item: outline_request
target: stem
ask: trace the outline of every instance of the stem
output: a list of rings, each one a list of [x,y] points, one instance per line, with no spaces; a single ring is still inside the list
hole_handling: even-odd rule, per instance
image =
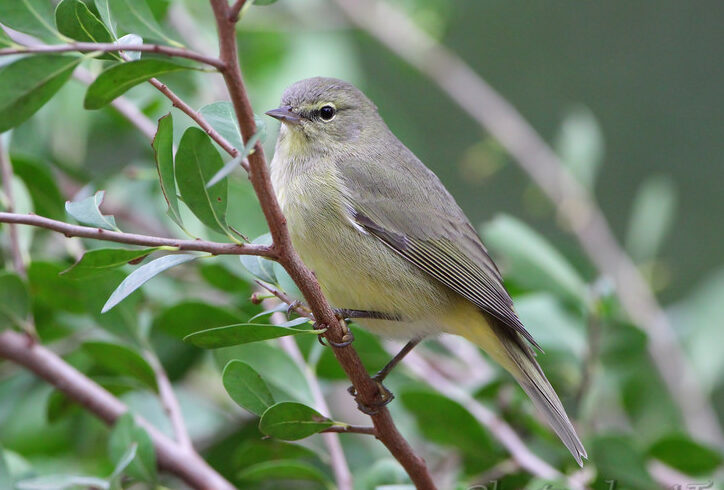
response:
[[[113,43],[97,43],[77,42],[68,44],[54,45],[25,46],[17,48],[10,48],[0,49],[0,56],[19,54],[29,54],[77,52],[147,52],[166,55],[172,57],[179,57],[189,59],[209,65],[219,69],[223,67],[222,62],[215,58],[206,56],[181,48],[176,48],[167,46],[147,44],[135,45],[121,45]]]
[[[145,356],[152,368],[154,372],[158,387],[160,399],[168,417],[171,422],[177,441],[181,448],[187,451],[193,451],[193,445],[184,420],[179,403],[167,374],[156,354],[152,349],[148,349]]]
[[[239,15],[245,4],[247,0],[237,0],[229,9],[228,17],[230,21],[236,23],[239,19]]]
[[[13,169],[9,157],[4,148],[0,134],[0,176],[2,179],[2,188],[7,201],[6,208],[9,213],[14,213],[14,196],[12,183],[13,177]],[[9,224],[9,237],[12,261],[14,269],[21,277],[25,278],[26,274],[26,269],[20,246],[17,228],[14,224]]]
[[[192,251],[207,252],[214,255],[257,255],[267,257],[274,260],[279,260],[275,251],[271,246],[251,244],[220,243],[201,240],[186,240],[166,238],[106,230],[104,229],[70,224],[32,214],[21,214],[0,212],[0,222],[15,224],[24,224],[47,229],[61,233],[68,237],[80,237],[127,244],[151,247],[158,247],[163,246],[174,247],[181,251]]]
[[[128,410],[125,405],[106,390],[68,364],[50,350],[37,343],[29,342],[25,336],[14,331],[6,330],[0,334],[0,356],[23,366],[58,389],[109,425]],[[235,490],[234,486],[226,480],[212,468],[196,453],[183,448],[163,434],[145,419],[135,416],[136,423],[145,429],[153,441],[160,466],[183,480],[194,489]]]
[[[349,425],[343,426],[332,426],[322,431],[324,433],[352,433],[370,435],[376,436],[376,431],[374,427],[357,426]]]

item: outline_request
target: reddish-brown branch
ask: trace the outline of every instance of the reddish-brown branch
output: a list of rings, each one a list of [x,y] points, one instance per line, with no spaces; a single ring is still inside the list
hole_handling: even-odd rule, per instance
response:
[[[54,353],[38,343],[28,342],[27,337],[14,331],[6,330],[0,334],[0,356],[26,368],[58,389],[109,425],[129,409],[110,393],[64,361]],[[136,416],[136,422],[146,430],[153,441],[160,466],[184,480],[188,485],[196,489],[233,490],[236,488],[223,478],[196,453],[184,448],[163,434],[145,419]]]
[[[238,22],[240,13],[246,3],[246,0],[237,0],[229,9],[228,17],[230,21],[235,23]]]
[[[328,326],[325,337],[333,342],[340,343],[344,334],[344,330],[325,298],[315,276],[303,263],[294,249],[286,225],[286,220],[274,194],[262,146],[257,143],[254,154],[249,156],[249,178],[254,188],[267,221],[280,262],[298,286],[317,320]],[[221,70],[227,85],[245,141],[256,132],[253,111],[244,86],[238,59],[234,21],[230,19],[227,0],[210,0],[215,16],[220,46],[220,58],[225,66]],[[377,414],[371,416],[378,438],[405,469],[413,482],[419,489],[431,489],[436,487],[423,459],[417,455],[397,429],[387,409],[382,407]],[[336,357],[354,386],[362,403],[372,406],[380,401],[379,387],[371,379],[355,350],[350,346],[333,349]]]
[[[0,222],[30,225],[55,231],[70,237],[80,237],[127,244],[151,247],[158,247],[163,246],[174,247],[182,251],[194,251],[205,252],[215,255],[258,255],[277,260],[276,251],[271,247],[265,245],[221,243],[202,240],[183,240],[112,231],[79,225],[74,225],[32,214],[21,214],[0,212]]]
[[[25,46],[16,48],[10,48],[0,49],[0,56],[19,54],[41,54],[75,52],[146,52],[160,54],[172,57],[179,57],[188,59],[206,64],[216,68],[220,68],[224,65],[216,58],[205,56],[195,52],[180,48],[176,48],[167,46],[143,44],[139,45],[122,45],[111,43],[88,43],[79,42],[70,44],[52,45]]]
[[[333,426],[323,430],[322,432],[335,433],[353,433],[371,435],[376,436],[376,428],[372,427],[346,425],[344,426]]]

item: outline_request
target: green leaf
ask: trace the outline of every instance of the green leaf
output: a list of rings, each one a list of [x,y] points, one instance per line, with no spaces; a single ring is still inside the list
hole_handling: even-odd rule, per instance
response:
[[[55,475],[46,475],[27,479],[17,482],[14,488],[17,490],[60,490],[80,488],[98,488],[103,489],[108,488],[108,482],[104,479],[92,476],[76,475],[68,475],[59,474]]]
[[[168,206],[167,213],[171,219],[175,222],[183,229],[183,226],[178,204],[177,192],[174,172],[173,149],[173,121],[171,113],[169,113],[158,120],[158,128],[152,144],[155,154],[156,165],[163,194]]]
[[[138,250],[134,250],[111,248],[106,249],[96,249],[85,252],[81,258],[73,265],[60,273],[71,279],[84,279],[101,274],[108,270],[117,268],[132,262],[139,261],[159,248],[150,248]]]
[[[593,188],[598,171],[603,160],[604,144],[601,129],[592,112],[587,107],[581,106],[575,108],[566,115],[561,125],[556,143],[556,150],[561,159],[575,177],[585,186],[589,189]]]
[[[134,442],[128,448],[118,461],[112,473],[109,478],[112,480],[121,476],[123,472],[131,463],[135,458],[137,454],[138,448],[138,444]]]
[[[655,259],[672,228],[677,204],[677,196],[675,184],[669,177],[660,176],[648,178],[636,192],[629,221],[626,237],[626,248],[634,260],[639,263]]]
[[[18,60],[0,68],[0,125],[0,133],[18,125],[24,122],[38,110],[63,86],[82,59],[78,57],[53,55],[32,55]]]
[[[598,480],[617,480],[617,484],[624,488],[655,488],[656,486],[648,473],[642,456],[636,451],[634,442],[629,436],[607,435],[596,437],[591,445],[591,461],[595,462],[598,470]]]
[[[0,12],[0,23],[18,31],[33,35],[45,40],[52,39],[57,40],[58,34],[53,25],[53,3],[45,0],[3,0]]]
[[[212,127],[215,130],[234,147],[241,151],[244,146],[240,129],[236,115],[232,103],[227,101],[219,101],[204,106],[198,111],[202,116]]]
[[[103,307],[100,313],[104,313],[115,306],[150,279],[162,272],[170,268],[196,259],[200,257],[199,255],[181,254],[176,255],[168,255],[154,260],[140,267],[131,273],[113,292]]]
[[[333,487],[332,483],[326,475],[311,464],[295,460],[277,460],[259,463],[248,467],[237,474],[237,478],[244,481],[251,482],[259,482],[269,480],[279,480],[292,481],[296,480],[313,481],[323,483],[328,487]]]
[[[32,199],[35,212],[40,215],[54,219],[61,220],[65,218],[64,203],[65,200],[61,194],[56,183],[55,178],[47,165],[33,159],[23,156],[13,155],[11,157],[14,174],[21,178],[27,187]]]
[[[15,44],[12,40],[0,26],[0,48],[11,47],[15,45]]]
[[[544,238],[524,223],[510,216],[500,215],[483,227],[483,234],[489,247],[502,258],[508,275],[521,285],[534,290],[546,290],[585,306],[589,304],[588,289],[585,282],[571,264]]]
[[[103,215],[100,210],[100,206],[103,201],[105,191],[101,190],[96,192],[94,195],[79,201],[66,201],[65,208],[67,213],[79,222],[85,225],[113,231],[120,231],[116,225],[114,217],[110,215]]]
[[[270,5],[276,2],[278,0],[253,0],[253,4],[255,5],[262,6]]]
[[[113,19],[110,8],[110,4],[113,0],[95,0],[95,5],[98,12],[105,26],[107,26],[115,39],[116,37],[116,24]]]
[[[30,297],[26,286],[18,275],[8,272],[0,272],[0,329],[8,328],[14,325],[22,327],[28,316],[30,309]]]
[[[219,327],[240,321],[240,317],[224,309],[201,302],[191,301],[189,302],[179,303],[165,310],[157,316],[153,323],[153,328],[161,330],[176,338],[181,339],[193,333],[212,327]]]
[[[98,43],[109,43],[113,42],[113,37],[106,26],[91,11],[81,0],[62,0],[56,8],[55,14],[55,18],[58,31],[76,41]]]
[[[649,456],[656,458],[671,467],[690,475],[707,475],[714,471],[718,466],[722,464],[722,453],[712,448],[707,447],[693,440],[689,437],[683,434],[672,434],[659,439],[649,450]]]
[[[203,330],[186,336],[183,340],[198,347],[208,349],[226,347],[272,339],[291,335],[304,334],[317,334],[318,332],[312,329],[300,329],[277,325],[246,323],[231,325]]]
[[[222,181],[207,189],[206,184],[217,171],[223,167],[222,159],[205,132],[193,126],[184,132],[176,154],[175,175],[181,197],[191,211],[203,224],[216,231],[223,234],[227,233],[226,213],[227,205],[228,186],[226,181]]]
[[[128,449],[131,445],[136,444],[137,448],[135,457],[125,470],[127,474],[139,480],[147,482],[153,482],[157,479],[156,466],[156,456],[153,444],[145,430],[137,426],[131,414],[127,412],[117,419],[110,436],[108,449],[110,458],[116,466],[126,457]]]
[[[96,341],[90,341],[82,344],[82,350],[92,358],[96,364],[114,374],[126,376],[130,376],[140,381],[146,386],[157,392],[156,378],[153,370],[146,360],[139,354],[130,348],[119,343],[112,343]]]
[[[207,188],[212,186],[233,172],[234,169],[239,168],[242,161],[244,159],[252,153],[256,144],[265,134],[265,126],[259,125],[257,131],[247,142],[241,151],[239,155],[228,162],[212,177],[206,185]]]
[[[239,258],[243,266],[255,277],[265,282],[276,285],[277,281],[273,266],[273,262],[260,256],[248,255],[241,255]],[[272,245],[272,240],[270,232],[258,237],[252,241],[253,244],[268,245]]]
[[[156,59],[150,58],[118,63],[108,68],[99,75],[88,88],[84,101],[84,107],[89,110],[102,108],[133,87],[154,77],[167,73],[191,69],[189,66],[162,59]]]
[[[284,440],[297,440],[302,439],[319,432],[333,425],[333,421],[323,416],[313,409],[305,405],[294,402],[280,402],[268,408],[263,414],[259,423],[259,428],[261,432],[269,436]]]
[[[145,0],[108,0],[112,15],[116,20],[119,26],[128,32],[137,34],[147,39],[163,40],[171,45],[181,46],[181,44],[168,37],[155,19],[148,5]]]
[[[233,360],[228,363],[223,370],[222,381],[226,390],[229,395],[237,404],[260,417],[269,407],[275,403],[274,399],[268,387],[257,371],[247,364],[238,360]]]

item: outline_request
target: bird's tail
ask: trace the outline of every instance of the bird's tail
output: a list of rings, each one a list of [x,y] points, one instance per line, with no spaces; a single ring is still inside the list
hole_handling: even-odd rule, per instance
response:
[[[560,400],[535,359],[535,355],[533,351],[520,334],[500,324],[495,319],[488,319],[488,325],[482,325],[478,328],[467,329],[464,336],[482,348],[502,366],[511,373],[531,399],[536,407],[572,454],[578,464],[582,466],[582,459],[587,457],[586,451],[568,417]]]

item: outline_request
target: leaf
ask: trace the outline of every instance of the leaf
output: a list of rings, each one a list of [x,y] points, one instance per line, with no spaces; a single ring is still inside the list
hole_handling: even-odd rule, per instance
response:
[[[127,412],[117,419],[110,435],[108,449],[110,458],[116,466],[127,456],[128,448],[133,444],[137,445],[136,455],[125,471],[129,475],[144,482],[153,482],[157,479],[156,468],[156,454],[151,439],[143,428],[137,426],[131,413]]]
[[[152,144],[155,154],[156,165],[163,194],[168,206],[167,215],[183,229],[183,226],[178,204],[176,184],[174,173],[173,148],[173,119],[171,113],[169,113],[158,120],[158,128],[153,140]]]
[[[14,325],[22,327],[28,316],[30,309],[30,297],[26,286],[18,275],[5,271],[0,273],[0,329],[8,328]]]
[[[483,233],[490,248],[504,258],[508,275],[525,287],[535,290],[540,289],[550,291],[557,295],[561,295],[584,306],[590,304],[585,282],[564,256],[539,234],[522,222],[510,216],[501,215],[483,227]]]
[[[123,472],[131,463],[135,458],[137,454],[138,448],[138,444],[134,442],[128,448],[118,461],[112,473],[109,478],[113,479],[120,476]]]
[[[85,252],[81,258],[74,264],[70,267],[60,273],[70,279],[84,279],[98,275],[108,270],[117,268],[127,264],[133,261],[139,261],[159,248],[150,248],[138,250],[134,250],[111,248],[104,249],[96,249]]]
[[[598,171],[603,160],[604,148],[604,142],[600,126],[590,109],[584,106],[579,106],[570,111],[565,117],[560,128],[556,143],[556,150],[561,159],[577,179],[585,186],[591,190],[594,186]]]
[[[238,168],[243,160],[252,153],[256,144],[265,134],[265,127],[263,122],[259,123],[257,132],[249,139],[240,152],[239,155],[228,162],[212,177],[206,185],[207,188],[212,186],[233,172],[234,169]]]
[[[90,110],[99,109],[110,103],[116,98],[120,96],[133,87],[154,77],[167,73],[191,69],[189,66],[162,59],[156,59],[150,58],[118,63],[108,68],[99,75],[88,88],[84,101],[84,107]]]
[[[270,5],[276,2],[278,0],[253,0],[253,4],[255,5],[262,6]]]
[[[203,106],[199,111],[200,114],[209,124],[215,130],[234,147],[241,151],[244,146],[238,120],[232,104],[227,101],[219,101]]]
[[[259,424],[260,431],[269,436],[284,440],[300,440],[334,425],[333,421],[323,416],[313,409],[305,405],[294,402],[280,402],[268,408],[261,417]]]
[[[47,40],[52,39],[57,40],[58,34],[53,25],[53,4],[45,0],[2,0],[2,7],[0,10],[0,23],[18,31],[33,35]]]
[[[153,370],[146,360],[139,354],[130,348],[119,343],[114,343],[95,341],[90,341],[82,344],[82,350],[92,358],[96,364],[114,374],[133,377],[154,391],[157,391],[156,377]]]
[[[695,441],[683,434],[672,434],[659,439],[649,450],[648,455],[657,459],[671,467],[690,475],[707,475],[714,471],[722,462],[722,454],[718,451],[712,448],[707,447]]]
[[[139,46],[143,44],[143,38],[135,34],[128,34],[123,36],[117,40],[117,44],[121,46]],[[125,51],[125,54],[128,59],[132,61],[138,60],[141,58],[142,52],[138,51]]]
[[[105,313],[112,308],[154,276],[170,268],[196,259],[200,257],[199,255],[181,254],[176,255],[168,255],[154,260],[140,267],[134,271],[116,288],[102,308],[101,313]]]
[[[181,339],[193,333],[214,327],[219,327],[240,321],[238,316],[224,309],[201,302],[191,301],[189,302],[179,303],[165,310],[157,316],[153,323],[153,328],[161,330],[176,338]]]
[[[670,178],[662,176],[647,178],[636,192],[628,225],[625,243],[627,249],[635,261],[639,263],[655,259],[661,247],[670,233],[673,225],[677,203],[677,196],[675,184]]]
[[[59,490],[72,489],[80,487],[105,489],[109,488],[108,482],[104,479],[92,476],[74,475],[65,475],[60,474],[56,475],[46,475],[27,479],[17,482],[14,488],[17,490]]]
[[[103,22],[108,28],[112,34],[113,37],[116,38],[116,25],[112,17],[110,7],[110,3],[114,0],[95,0],[95,5],[98,12]]]
[[[241,255],[239,258],[243,266],[255,277],[265,282],[272,284],[277,284],[277,279],[275,273],[274,274],[273,262],[260,256],[248,255]],[[253,244],[268,245],[272,244],[271,233],[267,233],[258,237],[252,241]]]
[[[97,43],[109,43],[113,42],[113,37],[106,26],[91,11],[81,0],[62,0],[57,6],[55,12],[55,18],[57,27],[59,32],[77,41]]]
[[[0,133],[18,125],[24,122],[38,110],[63,86],[82,59],[78,57],[51,55],[32,55],[18,60],[0,68],[0,127]]]
[[[228,186],[226,181],[222,181],[207,189],[206,184],[217,171],[222,168],[223,164],[221,157],[211,142],[207,134],[198,128],[191,127],[185,131],[182,137],[176,154],[175,175],[181,197],[191,211],[203,224],[220,233],[225,234],[227,228],[226,217]]]
[[[184,337],[184,341],[201,348],[210,349],[232,346],[277,338],[291,335],[304,334],[317,334],[318,332],[312,329],[300,329],[276,325],[245,323],[231,325],[199,331]]]
[[[113,231],[120,231],[116,225],[114,217],[110,215],[103,215],[99,208],[103,201],[105,191],[101,190],[96,192],[93,196],[84,199],[80,201],[66,201],[65,208],[67,213],[79,222],[85,225]]]
[[[61,220],[65,218],[64,203],[65,200],[59,190],[54,177],[47,165],[28,157],[14,155],[11,157],[14,174],[21,178],[27,187],[32,199],[35,212],[40,215],[54,219]]]
[[[4,48],[7,47],[11,47],[15,45],[15,44],[12,40],[2,28],[0,25],[0,47]]]
[[[621,485],[621,488],[655,488],[656,486],[646,470],[645,463],[641,455],[634,449],[635,445],[630,437],[614,435],[597,436],[591,445],[592,453],[591,461],[595,462],[598,470],[598,480],[618,480],[616,485]]]
[[[223,370],[222,381],[226,390],[229,395],[237,404],[260,417],[269,407],[275,403],[274,399],[266,383],[257,372],[250,365],[238,360],[233,360],[228,363]]]
[[[108,0],[110,10],[118,25],[127,31],[140,35],[144,38],[151,39],[163,40],[172,45],[181,46],[181,44],[175,41],[166,35],[160,25],[158,24],[145,0]]]
[[[238,473],[236,477],[243,481],[252,482],[258,482],[268,480],[296,480],[315,481],[323,483],[328,487],[333,487],[332,483],[326,475],[311,464],[295,460],[277,460],[259,463],[248,467]]]

